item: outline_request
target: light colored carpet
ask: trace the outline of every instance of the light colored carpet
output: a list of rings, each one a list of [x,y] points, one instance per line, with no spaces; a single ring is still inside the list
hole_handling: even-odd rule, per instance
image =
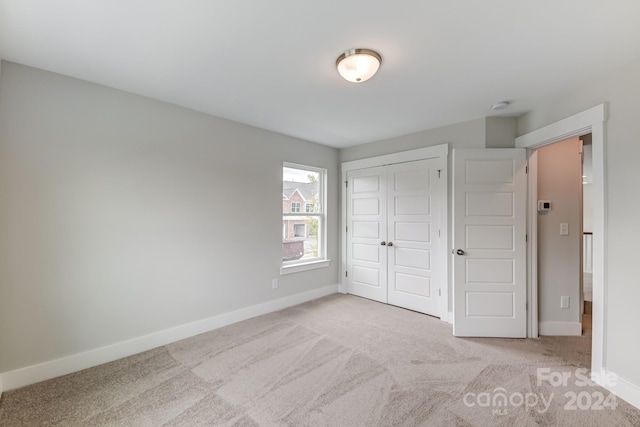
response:
[[[609,395],[598,386],[582,386],[576,383],[575,370],[589,363],[590,337],[546,337],[539,339],[463,339],[453,337],[450,325],[428,316],[348,295],[335,295],[256,318],[88,370],[4,393],[0,405],[1,426],[334,426],[534,426],[640,426],[640,411],[617,398],[617,409],[590,410],[585,408],[587,393],[592,407],[598,394]],[[567,384],[554,387],[547,381],[538,382],[537,368],[548,368],[551,375],[565,373],[572,375]],[[570,402],[564,393],[583,393],[582,408],[564,409]],[[546,411],[542,401],[533,406],[520,405],[520,396],[533,402],[533,393],[551,402]],[[504,407],[494,398],[502,392],[509,399]]]

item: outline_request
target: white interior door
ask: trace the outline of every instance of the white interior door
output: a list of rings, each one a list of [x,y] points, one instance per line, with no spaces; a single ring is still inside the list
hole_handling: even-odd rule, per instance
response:
[[[437,269],[443,266],[437,262],[439,236],[438,215],[439,211],[438,178],[438,158],[389,166],[387,172],[388,240],[387,244],[388,262],[388,303],[439,317],[439,278]]]
[[[384,167],[377,167],[362,170],[349,171],[347,175],[347,275],[347,292],[359,296],[386,303],[387,299],[387,243],[386,171]]]
[[[524,149],[484,149],[480,150],[454,150],[453,211],[454,228],[453,251],[454,295],[454,336],[509,337],[517,338],[526,337],[526,159]]]
[[[438,219],[440,198],[438,180],[438,158],[351,171],[347,172],[347,293],[437,316],[440,315],[440,297],[438,291],[444,276],[439,270],[447,269],[437,262],[439,239]]]

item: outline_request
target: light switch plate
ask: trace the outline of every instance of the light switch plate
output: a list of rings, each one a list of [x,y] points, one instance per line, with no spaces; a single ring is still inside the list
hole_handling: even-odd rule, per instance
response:
[[[560,226],[560,235],[569,235],[569,224],[567,223],[561,223]]]

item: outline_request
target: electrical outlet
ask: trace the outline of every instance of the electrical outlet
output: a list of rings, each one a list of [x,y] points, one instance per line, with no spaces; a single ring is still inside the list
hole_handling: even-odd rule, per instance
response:
[[[276,289],[280,286],[279,285],[277,277],[276,279],[272,279],[272,289]]]
[[[569,296],[561,296],[561,303],[560,308],[566,309],[569,308],[569,304],[570,298]]]

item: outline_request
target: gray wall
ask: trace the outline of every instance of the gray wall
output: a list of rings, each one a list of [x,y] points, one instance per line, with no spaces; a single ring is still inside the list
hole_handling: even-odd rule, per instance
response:
[[[487,117],[423,131],[394,138],[377,141],[346,148],[340,150],[340,161],[344,162],[427,147],[446,143],[450,143],[450,149],[457,148],[514,148],[517,128],[517,119],[513,117]]]
[[[486,148],[514,148],[517,129],[517,118],[513,117],[486,117],[485,132]]]
[[[640,311],[637,306],[640,296],[640,290],[637,267],[637,250],[635,242],[640,234],[640,222],[637,217],[640,210],[638,163],[640,157],[640,59],[635,61],[573,92],[541,103],[528,114],[518,120],[518,134],[522,135],[607,101],[609,108],[609,118],[606,125],[605,155],[606,181],[605,195],[607,216],[605,226],[607,233],[606,251],[607,255],[605,277],[607,285],[607,298],[605,302],[606,352],[607,368],[635,386],[640,388],[640,370],[637,362],[640,358],[640,341],[635,339],[640,321]]]
[[[276,134],[97,85],[3,61],[0,88],[0,306],[0,373],[96,348],[237,309],[338,283],[338,150]],[[279,276],[281,249],[281,169],[283,160],[328,168],[329,257],[334,261],[331,267],[280,277],[280,289],[271,290],[271,279]]]
[[[539,322],[580,322],[580,315],[581,245],[581,160],[580,149],[581,143],[577,137],[538,149],[538,200],[551,200],[551,211],[538,212],[538,246]],[[570,305],[568,309],[560,308],[560,296],[570,296]],[[569,235],[560,235],[560,223],[569,223]]]
[[[473,120],[389,139],[377,141],[346,148],[340,150],[340,162],[356,160],[437,145],[447,143],[453,148],[485,148],[485,118]]]

